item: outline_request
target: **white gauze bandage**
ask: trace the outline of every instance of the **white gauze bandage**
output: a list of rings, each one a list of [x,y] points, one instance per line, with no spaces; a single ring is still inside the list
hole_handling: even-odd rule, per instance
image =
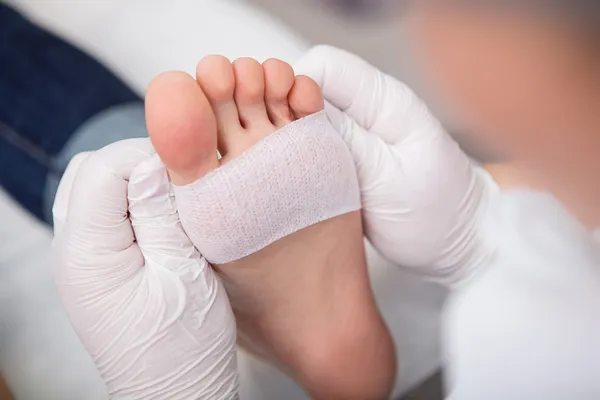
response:
[[[319,222],[360,209],[360,193],[354,163],[347,146],[322,111],[294,122],[266,137],[238,157],[193,183],[185,186],[174,187],[181,222],[188,235],[203,256],[212,264],[222,264],[237,260],[256,252],[284,237]]]

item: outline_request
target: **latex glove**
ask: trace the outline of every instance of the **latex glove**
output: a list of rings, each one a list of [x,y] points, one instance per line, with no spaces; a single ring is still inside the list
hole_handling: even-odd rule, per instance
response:
[[[134,139],[111,145],[97,152],[78,156],[70,164],[61,182],[54,207],[55,231],[55,249],[58,256],[56,279],[61,296],[75,330],[96,364],[112,398],[141,399],[237,399],[238,384],[235,347],[236,335],[234,318],[224,289],[208,264],[195,249],[181,227],[167,174],[147,139]]]
[[[340,132],[353,154],[361,187],[365,234],[379,252],[393,262],[440,283],[453,284],[463,279],[487,257],[481,246],[476,230],[479,211],[491,186],[472,164],[470,160],[427,108],[406,85],[377,69],[358,57],[330,46],[317,46],[308,52],[295,67],[296,73],[309,75],[321,86],[326,102],[326,110],[331,121]]]

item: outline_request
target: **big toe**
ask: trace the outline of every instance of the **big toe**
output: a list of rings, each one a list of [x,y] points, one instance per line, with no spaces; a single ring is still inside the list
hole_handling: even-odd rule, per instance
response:
[[[317,83],[312,78],[302,75],[296,76],[295,82],[288,96],[289,105],[296,119],[302,118],[320,111],[324,109],[324,101],[321,90]]]
[[[193,78],[182,72],[168,72],[160,75],[153,80],[149,86],[146,96],[146,121],[151,140],[155,149],[168,170],[172,181],[177,185],[185,185],[191,183],[214,169],[218,167],[217,150],[217,126],[215,116],[208,100]]]

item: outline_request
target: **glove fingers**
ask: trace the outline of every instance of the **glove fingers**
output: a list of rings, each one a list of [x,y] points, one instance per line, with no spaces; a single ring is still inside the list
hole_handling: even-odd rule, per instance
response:
[[[166,266],[175,262],[179,264],[186,259],[201,259],[200,255],[186,234],[180,222],[175,199],[166,168],[157,156],[138,165],[132,172],[128,186],[128,195],[130,217],[137,241],[146,258],[150,257],[161,265]]]
[[[331,46],[321,45],[314,47],[298,62],[294,65],[294,69],[297,74],[304,74],[313,78],[322,89],[325,99],[333,105],[348,114],[362,124],[367,122],[368,116],[364,109],[356,106],[367,104],[370,108],[372,102],[376,99],[377,89],[373,84],[377,82],[380,72],[361,58],[343,50]],[[360,93],[361,98],[357,97]]]
[[[92,249],[97,253],[111,253],[123,250],[132,245],[134,241],[133,233],[128,216],[127,187],[130,174],[134,167],[154,153],[148,140],[129,140],[110,145],[94,153],[82,163],[73,183],[73,187],[69,201],[69,213],[67,223],[69,235],[75,237],[79,240],[82,247]]]
[[[411,89],[399,81],[385,74],[359,57],[343,50],[330,46],[321,45],[311,49],[295,67],[296,72],[307,75],[314,79],[322,89],[325,100],[348,115],[366,130],[378,135],[388,144],[395,144],[403,140],[416,130],[423,132],[431,132],[430,123],[437,124],[436,120],[432,117],[424,104]]]
[[[338,131],[347,145],[351,153],[361,181],[361,191],[368,191],[372,189],[369,185],[365,186],[364,183],[372,181],[371,178],[377,180],[379,174],[378,163],[373,163],[372,160],[377,160],[385,157],[384,153],[389,152],[389,147],[379,136],[367,131],[354,120],[331,104],[326,102],[325,109],[329,120]]]
[[[130,173],[133,167],[154,153],[148,139],[136,139],[115,143],[83,158],[75,160],[61,185],[55,204],[55,218],[58,223],[55,244],[60,258],[58,276],[59,283],[65,287],[64,294],[71,295],[71,288],[75,291],[73,295],[78,296],[80,292],[91,292],[113,287],[117,287],[137,273],[144,263],[142,256],[136,244],[131,224],[128,217],[127,186]]]
[[[84,152],[76,155],[69,163],[61,179],[56,195],[53,206],[53,218],[54,234],[55,240],[61,236],[64,230],[64,227],[67,220],[69,207],[69,201],[75,179],[82,163],[93,153],[89,152]]]

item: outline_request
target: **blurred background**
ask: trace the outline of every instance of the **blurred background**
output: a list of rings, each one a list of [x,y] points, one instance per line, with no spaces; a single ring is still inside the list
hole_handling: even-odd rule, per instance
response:
[[[81,151],[94,150],[119,139],[146,136],[142,96],[150,80],[161,71],[177,69],[192,73],[199,58],[215,52],[233,58],[248,56],[262,60],[274,56],[293,63],[313,44],[327,43],[354,52],[420,91],[420,78],[412,57],[399,1],[383,0],[0,0],[0,222],[0,372],[6,384],[0,378],[0,399],[29,400],[107,399],[96,371],[71,328],[60,303],[51,277],[51,206],[59,179],[71,156]],[[446,291],[402,272],[369,250],[371,276],[377,300],[396,341],[401,366],[395,393],[398,399],[441,400],[440,359],[438,340],[439,316]],[[307,398],[287,377],[247,355],[240,354],[243,400],[303,400]]]
[[[417,70],[410,60],[410,48],[405,27],[401,0],[309,0],[293,1],[263,0],[249,0],[249,2],[262,8],[285,23],[312,43],[325,43],[340,47],[359,55],[383,70],[408,82],[413,86],[418,82]]]

